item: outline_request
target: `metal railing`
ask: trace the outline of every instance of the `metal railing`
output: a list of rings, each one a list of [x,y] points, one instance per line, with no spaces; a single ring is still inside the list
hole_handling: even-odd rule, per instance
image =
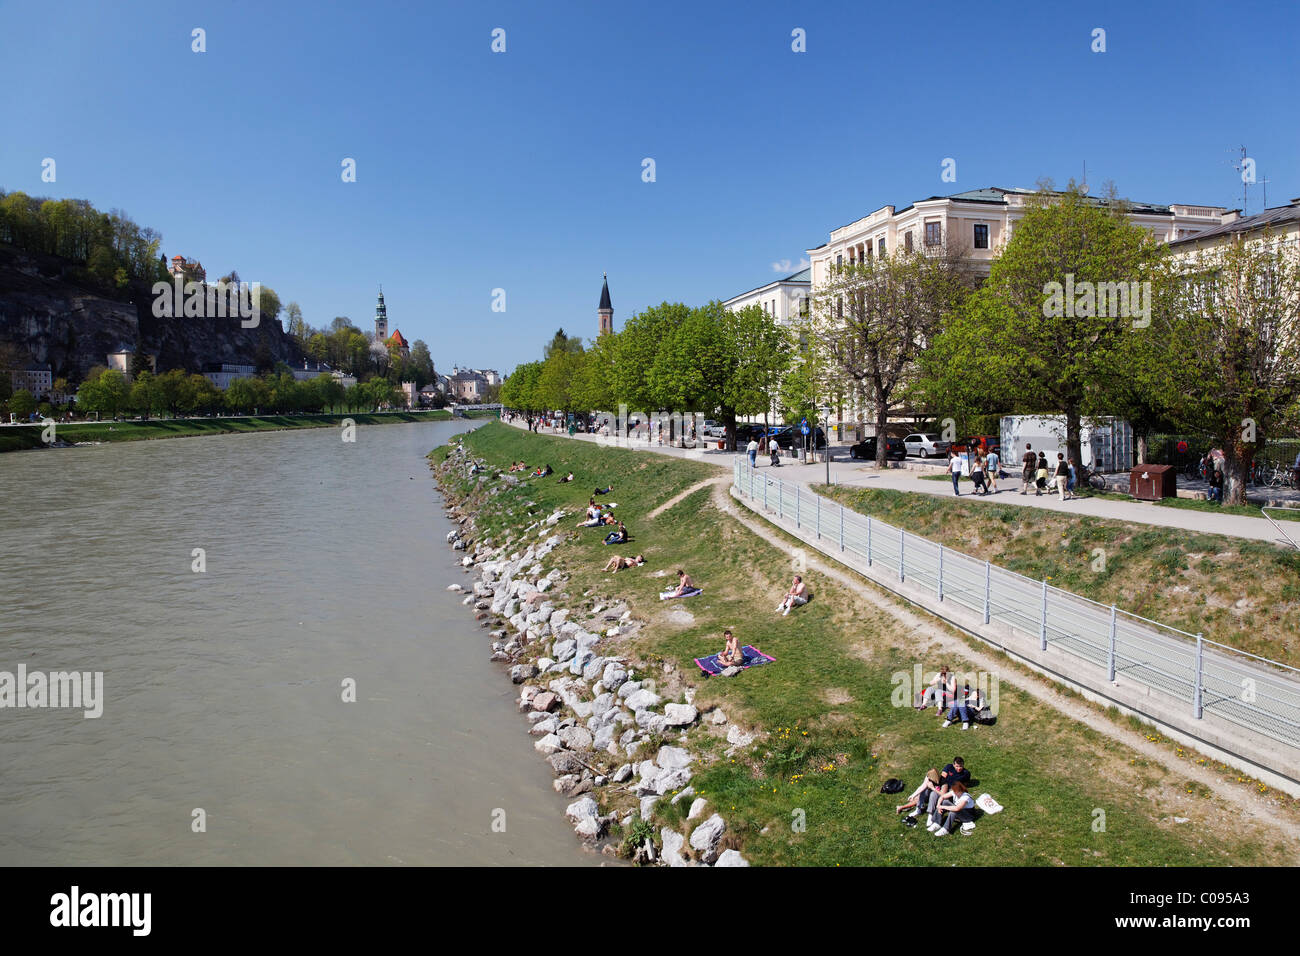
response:
[[[1192,718],[1199,721],[1207,714],[1295,747],[1300,745],[1300,670],[1244,652],[1086,598],[977,559],[825,499],[799,484],[784,482],[752,468],[743,456],[737,456],[732,484],[743,495],[783,519],[793,520],[797,530],[824,552],[855,555],[876,571],[883,568],[898,580],[929,591],[940,604],[955,604],[979,616],[985,624],[1000,623],[1035,640],[1041,652],[1053,647],[1079,660],[1080,671],[1062,675],[1085,685],[1123,677],[1165,698],[1186,705]]]

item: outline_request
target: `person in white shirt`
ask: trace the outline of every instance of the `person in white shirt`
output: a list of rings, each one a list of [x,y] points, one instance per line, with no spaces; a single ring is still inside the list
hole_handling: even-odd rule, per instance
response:
[[[962,461],[956,452],[949,451],[949,469],[955,494],[960,497],[959,484],[962,474]]]
[[[759,447],[757,440],[751,437],[751,440],[748,444],[746,449],[751,467],[756,467],[756,458]]]

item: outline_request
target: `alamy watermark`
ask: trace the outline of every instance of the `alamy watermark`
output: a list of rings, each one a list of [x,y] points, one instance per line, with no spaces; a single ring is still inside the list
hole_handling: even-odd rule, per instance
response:
[[[52,672],[28,671],[25,664],[19,664],[16,672],[0,671],[0,709],[9,708],[64,708],[83,709],[83,716],[88,719],[99,718],[103,712],[103,672],[58,671]]]
[[[1098,317],[1131,318],[1134,329],[1150,326],[1151,298],[1151,283],[1147,281],[1094,283],[1086,280],[1076,283],[1073,273],[1066,273],[1064,284],[1053,281],[1044,285],[1043,292],[1047,297],[1042,306],[1044,318]]]
[[[151,313],[156,317],[230,318],[239,317],[243,328],[256,328],[260,323],[260,282],[223,283],[215,286],[193,281],[182,282],[178,277],[173,283],[158,281],[152,285],[154,300]]]

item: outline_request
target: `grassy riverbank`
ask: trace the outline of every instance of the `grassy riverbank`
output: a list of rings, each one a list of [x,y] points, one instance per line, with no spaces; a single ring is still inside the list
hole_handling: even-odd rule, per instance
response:
[[[1249,819],[1207,789],[1043,705],[1007,681],[1021,679],[1010,666],[1000,678],[1000,720],[992,727],[941,729],[933,714],[893,705],[897,674],[911,674],[914,665],[970,667],[958,654],[942,654],[863,594],[808,571],[814,601],[784,619],[772,611],[792,575],[792,540],[774,529],[757,535],[718,509],[718,486],[703,483],[725,475],[712,466],[488,425],[464,438],[473,453],[502,468],[519,459],[576,474],[571,485],[551,477],[503,490],[475,514],[480,537],[495,537],[563,506],[571,513],[557,527],[569,537],[545,562],[569,575],[555,601],[578,612],[619,598],[646,624],[635,635],[602,641],[601,654],[620,654],[657,681],[666,700],[690,687],[701,710],[716,706],[730,718],[720,729],[703,722],[689,737],[705,762],[691,784],[728,823],[729,839],[754,864],[859,865],[1236,865],[1292,862],[1296,849],[1287,833]],[[892,811],[899,798],[878,793],[885,778],[900,777],[911,790],[928,768],[946,763],[962,754],[979,785],[1007,808],[980,821],[973,836],[935,839],[923,829],[906,830]],[[720,650],[725,626],[777,660],[730,679],[704,677],[691,659]],[[608,485],[635,540],[617,548],[604,547],[599,531],[573,528],[594,486]],[[686,602],[657,600],[676,568],[686,568],[705,593]],[[598,571],[613,553],[646,555],[647,565],[610,576]],[[733,725],[758,734],[754,744],[726,757],[724,732]],[[691,801],[673,807],[658,803],[656,823],[678,826]],[[606,787],[597,798],[621,810],[636,803]],[[1272,812],[1294,816],[1294,802],[1271,796]],[[652,518],[651,513],[683,492],[682,499]]]
[[[358,425],[369,425],[451,420],[452,414],[445,410],[426,411],[311,415],[279,415],[215,418],[158,419],[138,421],[62,424],[56,425],[56,438],[68,442],[120,442],[305,428],[336,427],[349,418]],[[0,452],[42,447],[42,425],[8,426],[0,430]],[[496,417],[494,412],[468,412],[468,417]]]
[[[1264,542],[1071,514],[1017,505],[1011,495],[1007,503],[979,502],[883,489],[873,490],[838,485],[817,487],[817,491],[855,510],[1035,579],[1049,578],[1052,584],[1105,604],[1114,603],[1128,611],[1293,666],[1300,666],[1300,553]]]

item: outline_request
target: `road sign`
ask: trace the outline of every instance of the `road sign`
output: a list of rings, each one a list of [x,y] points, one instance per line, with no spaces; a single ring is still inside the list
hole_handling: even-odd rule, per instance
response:
[[[801,421],[800,430],[802,434],[806,436],[810,434],[811,430],[806,418]]]

